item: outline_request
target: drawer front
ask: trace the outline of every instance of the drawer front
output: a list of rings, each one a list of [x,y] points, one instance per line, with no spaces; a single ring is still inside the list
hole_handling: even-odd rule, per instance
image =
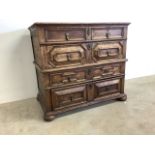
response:
[[[124,38],[124,29],[120,27],[116,28],[92,28],[92,40],[109,39],[117,39]]]
[[[80,82],[83,82],[87,80],[87,74],[86,76],[87,70],[85,69],[81,70],[73,70],[62,72],[55,73],[50,75],[50,82],[52,86],[55,86],[74,83]]]
[[[92,78],[95,80],[103,78],[103,79],[105,78],[109,78],[109,77],[122,75],[121,72],[121,64],[112,64],[108,65],[104,65],[96,67],[95,66],[92,70],[92,71],[91,75],[92,73]]]
[[[82,85],[78,86],[69,88],[65,88],[52,90],[52,102],[55,110],[56,109],[60,109],[69,107],[75,105],[81,104],[86,102],[87,98],[86,86],[85,85]]]
[[[73,28],[67,29],[63,28],[65,29],[61,28],[63,29],[59,28],[60,29],[56,28],[55,29],[47,28],[46,28],[44,32],[45,32],[45,41],[48,42],[52,42],[67,41],[78,41],[82,40],[81,41],[86,39],[86,30],[83,28],[77,28],[79,29]]]
[[[98,43],[94,44],[94,46],[92,50],[92,55],[93,59],[95,62],[100,61],[102,61],[110,59],[119,59],[123,58],[123,47],[121,43],[117,42],[106,42],[102,43]]]
[[[86,54],[87,56],[86,52],[87,54],[87,49],[85,48],[81,45],[61,45],[57,46],[53,46],[53,47],[49,49],[49,54],[47,55],[47,59],[49,59],[49,64],[53,67],[62,67],[74,65],[80,65],[86,63],[87,59]]]
[[[95,100],[98,99],[114,95],[120,94],[120,87],[121,79],[114,79],[116,80],[102,81],[98,82],[94,84],[94,98]]]

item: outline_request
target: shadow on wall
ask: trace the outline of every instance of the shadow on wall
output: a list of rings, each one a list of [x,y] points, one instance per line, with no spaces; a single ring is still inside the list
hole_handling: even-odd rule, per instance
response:
[[[22,29],[24,30],[19,30],[17,31],[4,33],[0,34],[0,68],[1,72],[0,77],[0,103],[8,102],[34,97],[36,97],[37,92],[37,88],[36,75],[35,68],[33,64],[33,60],[34,60],[33,56],[31,40],[30,36],[30,32],[28,30]]]

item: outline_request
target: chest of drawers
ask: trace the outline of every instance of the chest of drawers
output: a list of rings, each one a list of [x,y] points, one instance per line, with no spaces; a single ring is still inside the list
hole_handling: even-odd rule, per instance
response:
[[[129,23],[65,23],[35,23],[28,29],[30,30],[34,55],[34,62],[36,67],[38,86],[39,92],[37,98],[41,104],[44,112],[44,119],[48,121],[53,120],[58,114],[94,104],[98,104],[105,101],[116,99],[124,101],[127,97],[124,91],[126,53],[127,31]]]

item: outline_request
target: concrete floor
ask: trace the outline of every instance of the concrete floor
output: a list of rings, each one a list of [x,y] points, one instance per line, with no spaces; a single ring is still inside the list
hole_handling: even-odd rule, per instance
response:
[[[53,122],[44,122],[42,118],[43,113],[39,104],[34,98],[21,101],[3,104],[0,105],[0,134],[155,134],[155,76],[149,76],[147,77],[139,78],[126,81],[126,92],[128,96],[127,102],[111,102],[111,104],[102,105],[73,113],[56,118]]]

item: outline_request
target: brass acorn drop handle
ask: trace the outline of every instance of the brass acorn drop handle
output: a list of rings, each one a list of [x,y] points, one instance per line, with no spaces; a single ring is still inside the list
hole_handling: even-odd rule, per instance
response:
[[[67,77],[66,79],[61,82],[65,83],[72,82],[76,82],[78,80],[75,78],[71,77]]]
[[[114,75],[113,74],[113,72],[109,72],[107,73],[103,73],[102,76]]]
[[[73,101],[73,97],[71,96],[69,97],[71,102]]]
[[[74,82],[78,80],[75,78],[69,77],[67,78],[69,82]]]
[[[66,32],[65,35],[67,42],[70,38],[70,37],[69,33]]]
[[[62,75],[64,76],[73,76],[77,74],[74,72],[67,72]]]
[[[91,28],[87,28],[86,31],[86,39],[88,39],[88,41],[91,34]]]
[[[69,53],[67,53],[67,61],[71,61],[72,55]]]
[[[106,38],[109,38],[111,34],[108,32],[106,34]]]
[[[88,69],[88,75],[91,75],[91,71],[92,73],[91,69]]]

